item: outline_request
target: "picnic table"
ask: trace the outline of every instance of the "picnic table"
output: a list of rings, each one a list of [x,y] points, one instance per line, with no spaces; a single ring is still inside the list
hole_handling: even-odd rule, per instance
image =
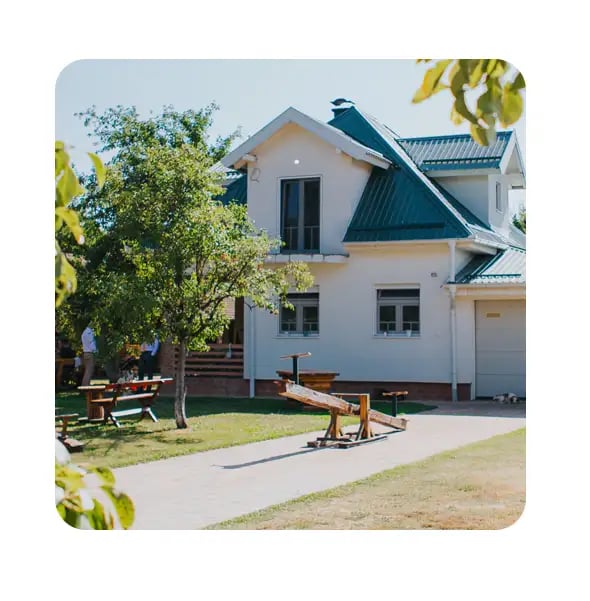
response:
[[[329,393],[331,389],[333,381],[339,374],[338,372],[318,370],[298,370],[299,379],[304,386],[320,392]],[[293,380],[293,370],[277,370],[276,373],[284,380]]]
[[[152,407],[160,391],[162,385],[172,382],[173,378],[150,379],[136,380],[120,383],[113,383],[95,384],[78,387],[79,391],[85,392],[87,405],[87,420],[101,420],[105,423],[110,420],[117,427],[121,427],[117,418],[128,415],[140,414],[140,420],[148,415],[154,422],[158,421],[156,415],[152,412]],[[115,410],[118,404],[126,401],[139,401],[142,407],[122,410]]]
[[[55,357],[55,386],[57,387],[61,385],[63,377],[64,366],[75,367],[75,358],[67,358]]]

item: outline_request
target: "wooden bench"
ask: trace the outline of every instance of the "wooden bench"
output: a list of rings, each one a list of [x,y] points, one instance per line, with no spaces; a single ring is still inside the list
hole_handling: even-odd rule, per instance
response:
[[[397,416],[397,404],[399,400],[403,400],[407,399],[408,391],[382,391],[380,396],[391,398],[392,404],[392,414],[394,417]]]
[[[164,384],[172,382],[173,378],[160,378],[149,380],[138,380],[127,382],[85,386],[80,386],[79,389],[86,394],[87,406],[87,421],[97,420],[106,423],[110,420],[117,428],[121,427],[118,418],[130,415],[140,415],[139,420],[147,416],[155,422],[159,421],[151,409],[160,391],[160,387]],[[115,410],[118,403],[139,401],[141,407],[119,410]],[[105,396],[105,393],[111,393],[111,396]]]
[[[55,415],[55,420],[58,426],[62,428],[56,433],[58,440],[63,443],[69,451],[73,452],[78,451],[82,451],[84,447],[84,443],[71,438],[68,436],[67,429],[70,421],[78,419],[79,415],[78,413],[73,413],[69,414],[63,414]]]

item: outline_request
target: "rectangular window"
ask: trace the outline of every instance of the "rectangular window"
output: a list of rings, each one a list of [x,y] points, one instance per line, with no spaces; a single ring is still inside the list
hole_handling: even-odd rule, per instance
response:
[[[315,336],[319,335],[319,293],[298,293],[288,295],[287,300],[294,306],[294,310],[281,307],[280,312],[280,333],[292,335]]]
[[[419,289],[379,289],[377,292],[377,334],[401,334],[410,332],[410,335],[417,335],[420,331],[420,318],[419,313],[420,297],[420,293]]]
[[[499,212],[502,212],[502,187],[500,182],[496,182],[495,189],[496,210]]]
[[[281,181],[281,238],[285,244],[282,248],[282,252],[318,252],[320,248],[320,178],[308,178],[306,179],[290,179]]]

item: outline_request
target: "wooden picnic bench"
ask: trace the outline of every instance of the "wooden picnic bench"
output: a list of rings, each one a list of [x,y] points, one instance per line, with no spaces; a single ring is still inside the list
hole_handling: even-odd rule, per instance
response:
[[[117,427],[122,427],[117,418],[129,415],[140,414],[139,421],[148,415],[155,423],[159,420],[151,409],[160,391],[162,385],[174,381],[171,378],[148,379],[117,383],[94,384],[77,388],[86,394],[87,408],[87,421],[102,421],[106,424],[109,420]],[[115,410],[118,403],[138,401],[142,407],[120,410]]]
[[[84,443],[71,438],[68,434],[67,430],[70,421],[78,419],[79,415],[78,413],[71,413],[69,414],[56,414],[55,417],[56,425],[61,426],[59,431],[56,431],[57,439],[61,441],[65,445],[68,450],[73,452],[78,451],[82,451],[84,447]]]

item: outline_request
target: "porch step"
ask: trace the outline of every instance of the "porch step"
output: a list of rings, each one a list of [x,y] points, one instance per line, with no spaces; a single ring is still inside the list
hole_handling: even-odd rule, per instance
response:
[[[230,350],[230,345],[211,344],[209,352],[189,352],[186,361],[186,377],[192,377],[243,378],[243,345],[231,345],[231,355],[228,359],[227,355]],[[178,362],[178,354],[176,352],[175,361]]]

